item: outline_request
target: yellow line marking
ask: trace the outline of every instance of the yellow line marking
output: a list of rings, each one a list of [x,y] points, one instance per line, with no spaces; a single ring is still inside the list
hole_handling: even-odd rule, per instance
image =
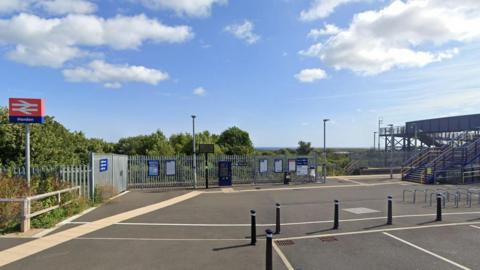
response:
[[[220,190],[224,193],[230,193],[235,192],[233,188],[223,188]]]
[[[129,211],[105,218],[86,224],[82,225],[51,235],[28,242],[0,252],[0,267],[1,267],[40,252],[79,237],[87,234],[126,220],[145,214],[173,205],[197,196],[202,192],[195,191],[164,201]]]
[[[471,225],[480,224],[480,222],[464,222],[462,223],[454,223],[442,224],[432,225],[420,226],[402,227],[386,229],[368,230],[357,231],[349,232],[336,233],[322,234],[316,234],[305,236],[290,237],[275,239],[278,240],[294,240],[311,239],[320,237],[335,236],[343,236],[354,235],[384,232],[397,231],[409,230],[424,229],[432,228],[449,227],[454,226]]]
[[[288,260],[284,254],[274,241],[272,241],[272,245],[277,254],[280,258],[288,270],[294,270],[294,268]]]
[[[416,245],[412,243],[393,235],[386,232],[383,232],[383,234],[388,236],[401,242],[412,247],[430,255],[444,261],[457,267],[464,270],[471,270],[471,269],[467,267],[448,259],[430,251]]]

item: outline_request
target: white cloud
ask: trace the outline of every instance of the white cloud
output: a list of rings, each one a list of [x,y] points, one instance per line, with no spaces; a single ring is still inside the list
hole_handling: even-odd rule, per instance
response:
[[[122,86],[122,84],[129,82],[138,82],[156,85],[160,82],[169,78],[168,74],[156,69],[150,69],[142,66],[120,65],[115,65],[107,63],[101,60],[95,60],[86,66],[63,70],[63,74],[66,80],[72,82],[84,82],[103,83],[104,87],[111,88],[118,88]]]
[[[320,80],[327,78],[327,75],[325,71],[321,69],[304,69],[294,76],[297,80],[303,83],[311,83],[315,81]]]
[[[444,48],[453,42],[466,43],[480,38],[480,1],[472,0],[461,1],[449,0],[412,0],[405,2],[397,0],[388,5],[384,9],[356,14],[348,29],[342,30],[337,34],[331,37],[324,43],[313,44],[308,50],[299,51],[302,55],[320,58],[325,63],[338,69],[348,69],[363,75],[372,75],[387,71],[395,67],[422,67],[428,64],[450,58],[458,54],[458,48]]]
[[[313,0],[309,9],[301,11],[300,19],[304,21],[313,21],[318,19],[322,19],[328,17],[338,6],[352,2],[357,2],[363,0]]]
[[[12,60],[34,66],[47,66],[56,68],[60,67],[67,61],[88,55],[87,47],[106,46],[117,50],[130,49],[138,49],[145,41],[177,43],[186,41],[193,36],[191,29],[186,26],[167,26],[154,19],[149,19],[144,14],[130,17],[124,16],[117,16],[109,19],[105,19],[91,15],[69,15],[65,17],[47,19],[32,15],[22,13],[11,18],[0,20],[0,45],[14,45],[13,49],[7,51],[7,56]]]
[[[336,26],[332,24],[325,24],[324,28],[320,29],[311,29],[307,36],[308,37],[313,39],[316,40],[320,37],[322,36],[326,36],[338,34],[341,30]]]
[[[11,13],[27,11],[32,12],[32,11],[41,10],[50,14],[57,15],[72,14],[88,14],[93,13],[97,10],[97,6],[91,2],[86,0],[0,0],[0,13],[6,14]]]
[[[96,5],[88,1],[82,0],[52,0],[48,1],[42,0],[44,1],[37,1],[36,6],[40,7],[47,12],[51,14],[60,15],[73,13],[76,14],[87,14],[94,13],[97,9]]]
[[[212,6],[215,4],[226,4],[228,0],[132,0],[135,1],[139,1],[147,7],[153,9],[167,9],[175,11],[178,15],[182,16],[201,17],[208,17],[211,13]]]
[[[207,92],[205,88],[201,87],[198,87],[193,90],[193,94],[199,96],[205,96]]]
[[[253,32],[254,28],[254,24],[251,22],[247,20],[246,20],[241,24],[234,24],[226,26],[224,30],[232,34],[237,38],[243,40],[249,44],[253,44],[257,42],[260,38],[261,37]]]
[[[29,2],[24,0],[1,0],[0,3],[0,14],[5,13],[9,13],[24,10],[29,6]]]

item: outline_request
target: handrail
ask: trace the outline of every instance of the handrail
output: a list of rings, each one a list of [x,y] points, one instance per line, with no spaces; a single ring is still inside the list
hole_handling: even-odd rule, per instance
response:
[[[0,198],[0,202],[21,202],[23,205],[21,213],[21,220],[22,218],[21,227],[21,231],[24,232],[30,230],[30,220],[31,218],[53,210],[59,208],[63,205],[71,204],[72,200],[65,202],[62,205],[61,198],[61,194],[76,191],[80,194],[81,186],[76,186],[74,187],[65,189],[38,195],[21,198]],[[39,200],[53,196],[57,196],[57,204],[53,206],[38,211],[33,213],[31,211],[31,202],[34,201]]]

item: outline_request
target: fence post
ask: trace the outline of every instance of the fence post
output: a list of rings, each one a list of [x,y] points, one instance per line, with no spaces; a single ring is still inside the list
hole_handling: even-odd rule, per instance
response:
[[[95,181],[94,177],[95,169],[95,153],[92,152],[90,155],[90,168],[89,187],[89,197],[93,203],[94,201],[95,203]]]
[[[23,199],[22,213],[22,217],[21,215],[22,220],[21,225],[21,232],[26,232],[30,230],[30,209],[31,209],[30,205],[30,201],[28,197],[27,197]]]

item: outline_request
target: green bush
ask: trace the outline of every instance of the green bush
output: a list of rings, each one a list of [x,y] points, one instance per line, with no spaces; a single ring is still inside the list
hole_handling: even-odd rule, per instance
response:
[[[21,198],[38,194],[42,194],[70,187],[67,183],[60,181],[53,176],[43,175],[33,178],[29,189],[24,179],[9,177],[0,174],[0,198]],[[32,218],[31,223],[33,228],[45,228],[54,226],[55,224],[68,217],[76,214],[80,212],[88,206],[88,202],[82,198],[74,191],[62,194],[61,199],[62,207],[56,209],[36,217]],[[21,213],[22,203],[12,203],[0,203],[0,234],[19,230],[19,218]],[[33,212],[51,207],[58,204],[57,196],[51,196],[40,200],[32,201],[31,210]],[[68,204],[64,203],[71,202]]]

